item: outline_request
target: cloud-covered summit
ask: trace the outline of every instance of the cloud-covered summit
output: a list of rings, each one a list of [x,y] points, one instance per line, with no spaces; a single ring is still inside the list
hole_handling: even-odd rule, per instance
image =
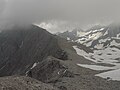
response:
[[[120,11],[119,13],[120,4],[119,6],[120,2],[119,0],[82,0],[0,0],[0,23],[12,22],[14,23],[18,22],[23,24],[24,23],[28,23],[41,22],[47,20],[52,20],[54,19],[59,20],[63,20],[70,21],[79,22],[80,25],[84,25],[92,23],[100,22],[101,23],[112,21],[119,21],[120,17]]]

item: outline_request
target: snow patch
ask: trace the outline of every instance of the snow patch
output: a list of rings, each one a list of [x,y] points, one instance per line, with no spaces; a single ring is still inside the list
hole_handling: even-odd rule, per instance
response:
[[[77,30],[77,37],[82,37],[87,35],[91,33],[92,31],[87,32],[83,31],[78,32]]]
[[[98,71],[102,70],[106,70],[115,69],[112,67],[108,67],[97,65],[93,65],[81,64],[77,64],[77,65],[82,67],[87,68],[94,70],[98,70]]]
[[[108,31],[107,30],[104,34],[104,36],[108,35]]]
[[[120,81],[120,65],[119,61],[120,63],[119,59],[115,59],[118,58],[120,58],[120,50],[116,48],[112,48],[108,47],[104,49],[100,50],[94,50],[94,52],[92,53],[87,53],[84,51],[80,49],[76,46],[73,46],[73,47],[76,51],[78,55],[82,56],[88,60],[95,62],[96,64],[98,63],[109,64],[114,65],[113,67],[109,67],[97,65],[93,65],[81,64],[77,64],[77,65],[82,67],[87,68],[94,70],[110,70],[112,71],[103,72],[105,73],[100,73],[94,76],[98,76],[102,78],[111,78],[111,80],[116,80]],[[114,41],[113,43],[115,43]]]
[[[94,48],[101,49],[102,49],[104,45],[102,44],[96,44],[98,45],[94,46]]]
[[[32,69],[36,67],[39,63],[34,63],[32,67],[30,68]]]
[[[79,49],[77,46],[73,46],[74,50],[75,49],[77,54],[84,57],[85,58],[94,62],[98,62],[97,61],[90,58],[89,57],[88,53],[87,53],[83,50]]]
[[[104,78],[108,78],[108,77],[112,79],[113,80],[115,80],[120,81],[120,69],[116,69],[118,70],[114,70],[102,73],[96,75],[94,76],[98,76]]]
[[[68,42],[70,39],[68,36],[67,38]]]
[[[99,43],[105,43],[106,41],[110,41],[111,39],[109,37],[105,39],[101,39],[100,38]]]
[[[120,33],[118,34],[117,35],[117,39],[120,39]]]
[[[117,43],[114,39],[111,43],[111,47],[112,45],[119,46],[120,44],[120,43]]]
[[[87,46],[91,46],[92,42],[97,39],[103,35],[101,32],[97,32],[93,34],[89,34],[82,37],[79,37],[81,38],[75,41],[75,42],[83,44],[83,43]],[[89,41],[90,41],[90,42],[89,43]],[[87,42],[88,42],[88,43],[87,44]]]
[[[83,44],[86,45],[88,47],[92,45],[93,41],[90,41],[90,42]]]
[[[105,28],[101,28],[100,31],[103,31],[104,29]]]

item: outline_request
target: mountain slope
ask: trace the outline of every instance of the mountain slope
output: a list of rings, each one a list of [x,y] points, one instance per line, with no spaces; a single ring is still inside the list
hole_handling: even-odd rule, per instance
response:
[[[117,24],[115,23],[112,24],[111,24],[107,26],[96,26],[92,28],[87,31],[74,31],[74,30],[71,32],[68,31],[63,33],[58,34],[58,36],[59,36],[68,40],[69,41],[75,42],[85,45],[86,47],[95,48],[93,49],[98,49],[100,48],[96,46],[101,46],[101,48],[105,47],[114,41],[117,43],[120,43],[120,26],[117,22]],[[76,32],[74,33],[72,35],[72,32]],[[75,38],[72,38],[73,37]]]
[[[39,90],[39,88],[34,86],[36,86],[36,84],[33,79],[29,79],[28,77],[35,78],[35,79],[39,80],[41,85],[39,86],[43,87],[41,90],[44,90],[44,88],[43,86],[47,87],[51,89],[52,86],[56,87],[60,90],[120,90],[120,85],[118,81],[113,81],[108,78],[101,78],[97,76],[99,75],[97,74],[106,72],[106,67],[108,68],[108,66],[112,68],[115,65],[112,65],[104,63],[103,64],[94,62],[95,61],[91,56],[92,60],[89,60],[90,57],[86,55],[92,55],[90,54],[95,52],[93,51],[96,50],[79,43],[61,38],[55,35],[53,35],[49,33],[45,30],[35,26],[33,25],[28,28],[22,27],[15,27],[10,30],[3,31],[0,33],[1,51],[1,63],[0,75],[3,76],[12,75],[12,77],[1,77],[0,81],[4,80],[3,83],[7,82],[6,85],[11,87],[11,83],[12,81],[14,86],[19,88],[18,89],[25,86],[25,88],[30,86],[29,85],[25,85],[30,81],[30,85],[31,90],[33,90],[37,88]],[[84,66],[83,64],[101,65],[105,66],[105,68],[101,67],[104,69],[102,70],[94,70],[80,66],[81,64]],[[21,78],[23,77],[19,77],[19,75],[26,75],[27,77]],[[14,78],[17,74],[17,77],[18,75],[17,81],[15,77],[16,82],[15,83]],[[23,84],[19,86],[18,81]],[[87,53],[86,54],[85,56],[82,52],[83,52]],[[8,78],[8,83],[7,81],[5,78]],[[33,80],[33,84],[31,84],[32,82],[31,81]],[[31,86],[33,85],[33,88]]]
[[[49,33],[45,30],[36,26],[32,25],[26,28],[21,27],[17,26],[14,27],[9,30],[3,30],[0,34],[0,59],[0,76],[4,76],[18,74],[24,74],[32,67],[35,62],[37,63],[42,61],[44,59],[48,57],[46,56],[53,56],[57,58],[65,60],[66,58],[67,60],[67,55],[65,55],[65,53],[59,46],[57,40],[54,35],[53,35]]]
[[[83,63],[83,65],[79,63],[77,65],[82,67],[87,68],[94,70],[102,70],[104,69],[111,70],[111,72],[107,72],[102,74],[95,75],[105,78],[109,78],[108,77],[112,79],[113,80],[120,80],[119,76],[120,62],[120,24],[118,23],[113,23],[107,26],[101,27],[97,27],[93,28],[88,31],[84,32],[85,33],[84,36],[75,36],[78,38],[74,40],[68,40],[68,42],[70,42],[74,43],[73,47],[78,55],[79,55],[90,61],[92,61],[92,63],[88,63],[84,65]],[[114,75],[114,73],[115,72],[118,74]]]

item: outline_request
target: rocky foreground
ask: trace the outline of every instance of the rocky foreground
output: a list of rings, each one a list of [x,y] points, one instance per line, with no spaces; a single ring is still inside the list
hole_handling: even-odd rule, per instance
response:
[[[19,76],[12,76],[8,77],[0,78],[0,90],[58,90],[58,89],[52,86],[41,82],[34,79],[27,77],[21,76],[17,77]]]

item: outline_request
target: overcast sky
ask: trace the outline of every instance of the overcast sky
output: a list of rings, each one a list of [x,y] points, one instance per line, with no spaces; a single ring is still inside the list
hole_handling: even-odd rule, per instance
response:
[[[16,23],[17,22],[23,23],[28,23],[41,22],[47,20],[61,20],[75,22],[79,22],[80,26],[84,25],[96,23],[104,23],[112,21],[119,21],[120,19],[120,0],[0,0],[0,23],[12,22]]]

